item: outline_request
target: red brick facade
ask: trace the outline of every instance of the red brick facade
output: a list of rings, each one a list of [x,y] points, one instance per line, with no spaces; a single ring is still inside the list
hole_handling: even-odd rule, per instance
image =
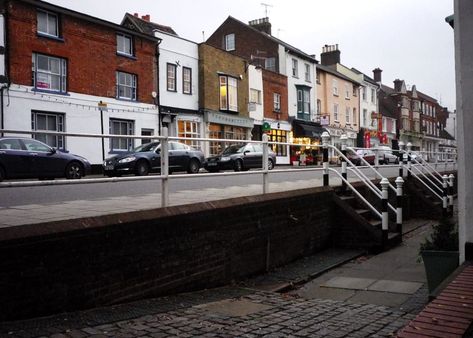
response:
[[[37,32],[37,7],[21,1],[9,1],[6,8],[8,12],[7,43],[9,47],[9,59],[8,75],[11,83],[32,86],[32,53],[38,53],[67,59],[67,91],[84,94],[108,97],[112,98],[116,97],[116,71],[121,71],[137,75],[137,100],[141,102],[152,103],[151,91],[157,91],[156,68],[156,41],[140,36],[134,35],[133,39],[135,59],[117,55],[116,32],[125,31],[129,36],[133,34],[117,25],[115,30],[112,23],[100,24],[100,20],[92,18],[90,21],[69,15],[62,9],[63,14],[58,13],[59,23],[60,39],[56,39],[39,36]]]
[[[263,79],[264,117],[271,119],[286,121],[288,120],[288,99],[287,76],[263,69],[262,75]],[[279,113],[274,111],[274,93],[277,93],[281,95],[281,108]]]

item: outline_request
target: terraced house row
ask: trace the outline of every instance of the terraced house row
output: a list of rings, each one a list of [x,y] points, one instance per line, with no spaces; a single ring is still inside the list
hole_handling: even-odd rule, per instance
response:
[[[154,136],[161,135],[163,126],[168,127],[170,136],[242,140],[246,139],[261,140],[263,133],[268,133],[271,141],[297,143],[301,146],[273,145],[278,165],[296,162],[316,163],[320,155],[314,145],[320,144],[322,131],[330,132],[332,145],[340,145],[340,135],[347,134],[351,146],[372,147],[383,143],[397,149],[399,141],[410,142],[419,150],[437,151],[443,147],[453,147],[453,137],[446,131],[449,112],[433,98],[420,92],[413,86],[408,90],[404,81],[396,79],[392,88],[381,82],[381,69],[375,68],[372,77],[341,63],[341,52],[337,45],[324,45],[319,59],[271,35],[270,19],[264,18],[245,23],[229,16],[204,43],[197,43],[179,36],[172,28],[152,22],[150,16],[126,13],[121,23],[117,24],[38,0],[2,0],[0,4],[0,117],[1,129],[33,131]],[[132,138],[106,138],[103,146],[100,139],[36,134],[32,136],[49,144],[87,157],[94,164],[100,164],[105,156],[122,152],[149,140]],[[220,142],[203,142],[188,140],[189,144],[202,148],[207,155],[217,154],[223,146]]]

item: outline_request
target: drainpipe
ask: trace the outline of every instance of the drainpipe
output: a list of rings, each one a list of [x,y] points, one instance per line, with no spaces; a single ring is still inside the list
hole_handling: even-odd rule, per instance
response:
[[[159,47],[160,43],[161,45],[162,39],[159,39],[156,46],[156,52],[155,50],[157,73],[156,72],[157,81],[157,95],[155,99],[154,100],[157,107],[158,113],[158,135],[161,136],[161,123],[160,102],[160,88],[159,77],[160,73],[159,60],[160,54]],[[153,30],[153,34],[154,33],[158,30]]]

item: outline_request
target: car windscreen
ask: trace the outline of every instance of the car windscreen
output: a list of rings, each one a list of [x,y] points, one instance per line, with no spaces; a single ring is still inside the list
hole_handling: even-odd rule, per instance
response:
[[[231,145],[224,150],[222,154],[229,154],[240,153],[244,151],[245,146],[243,145]]]
[[[133,152],[144,152],[155,151],[160,145],[160,143],[152,142],[150,143],[143,144],[135,148],[134,148]]]

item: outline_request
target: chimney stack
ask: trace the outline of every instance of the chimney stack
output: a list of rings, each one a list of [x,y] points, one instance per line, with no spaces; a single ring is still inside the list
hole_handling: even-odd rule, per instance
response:
[[[399,79],[395,79],[397,80],[394,80],[394,90],[399,93],[403,91],[402,90],[403,81]]]
[[[341,53],[338,47],[338,43],[334,45],[326,45],[322,48],[321,59],[321,64],[325,66],[333,65],[339,63],[340,63],[340,55]]]
[[[379,68],[375,68],[373,71],[374,81],[378,83],[382,83],[382,70]]]
[[[139,14],[138,13],[134,13],[134,17],[139,17]]]
[[[147,14],[143,16],[142,15],[142,20],[149,22],[150,22],[150,16],[151,15]]]
[[[271,35],[271,24],[268,17],[264,17],[266,18],[257,19],[255,20],[249,21],[249,25],[254,28],[269,35]]]

